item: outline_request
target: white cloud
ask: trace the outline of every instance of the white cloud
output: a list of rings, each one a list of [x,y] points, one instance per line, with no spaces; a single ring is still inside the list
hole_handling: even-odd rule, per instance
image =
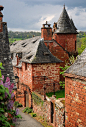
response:
[[[86,8],[81,8],[75,7],[75,8],[68,10],[68,11],[74,22],[74,23],[76,26],[78,30],[86,30]]]
[[[2,13],[4,14],[4,21],[6,21],[8,25],[8,28],[11,30],[18,30],[22,31],[24,30],[28,31],[33,30],[40,31],[43,23],[45,23],[47,20],[51,25],[52,27],[53,25],[53,23],[58,21],[59,18],[63,8],[64,1],[62,1],[63,3],[62,5],[54,4],[50,4],[47,0],[47,4],[43,2],[43,4],[35,4],[35,2],[34,0],[34,5],[32,5],[31,1],[23,0],[19,1],[21,0],[2,0],[0,3],[0,4],[4,6],[4,9]],[[86,25],[85,20],[86,22],[86,8],[77,7],[71,8],[66,7],[67,9],[68,14],[71,16],[74,22],[76,27],[78,28],[76,29],[82,30],[86,30]],[[53,2],[54,2],[58,0],[54,0]],[[36,0],[38,3],[39,1]]]

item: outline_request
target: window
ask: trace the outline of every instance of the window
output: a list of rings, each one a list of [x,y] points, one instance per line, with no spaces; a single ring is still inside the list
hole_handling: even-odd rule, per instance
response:
[[[25,63],[25,70],[27,70],[27,63]]]

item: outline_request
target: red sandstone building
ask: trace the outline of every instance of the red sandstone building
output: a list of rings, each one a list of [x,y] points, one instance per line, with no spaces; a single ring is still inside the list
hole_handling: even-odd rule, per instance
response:
[[[65,127],[86,127],[86,48],[80,56],[78,56],[78,57],[74,64],[68,68],[65,72],[65,77],[66,75],[65,80],[65,106],[66,116],[65,123]]]
[[[69,17],[65,8],[65,5],[62,12],[62,13],[57,23],[54,23],[53,28],[53,29],[49,26],[51,25],[46,22],[41,29],[41,37],[34,37],[31,39],[23,40],[14,42],[10,47],[11,51],[12,63],[13,63],[14,75],[19,77],[19,81],[17,85],[17,100],[19,100],[24,106],[28,105],[31,106],[31,93],[32,91],[36,91],[42,94],[44,94],[46,90],[46,92],[56,91],[60,89],[59,83],[60,79],[61,81],[59,72],[60,70],[59,68],[61,64],[61,66],[64,66],[66,60],[67,61],[71,55],[76,55],[76,36],[77,32],[73,22]]]

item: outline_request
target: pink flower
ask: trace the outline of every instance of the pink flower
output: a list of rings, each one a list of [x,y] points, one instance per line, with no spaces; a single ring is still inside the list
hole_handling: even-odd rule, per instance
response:
[[[11,100],[14,96],[14,93],[11,94]]]
[[[14,85],[14,83],[12,83],[9,88],[9,92],[11,95]]]
[[[10,100],[7,105],[8,110],[12,109],[14,102],[11,100]]]
[[[5,91],[5,97],[6,99],[8,95]]]
[[[10,82],[10,78],[8,76],[6,79],[6,82]]]
[[[16,112],[15,114],[18,115],[19,113],[19,109],[17,107]]]

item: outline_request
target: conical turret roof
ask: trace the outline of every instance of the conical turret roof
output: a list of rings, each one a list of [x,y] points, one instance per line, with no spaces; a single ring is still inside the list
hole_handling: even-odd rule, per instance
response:
[[[65,8],[65,6],[64,4],[63,10],[57,23],[57,28],[55,32],[56,33],[77,33],[77,31],[75,30],[77,30],[73,22],[74,21],[70,19],[67,12]]]

